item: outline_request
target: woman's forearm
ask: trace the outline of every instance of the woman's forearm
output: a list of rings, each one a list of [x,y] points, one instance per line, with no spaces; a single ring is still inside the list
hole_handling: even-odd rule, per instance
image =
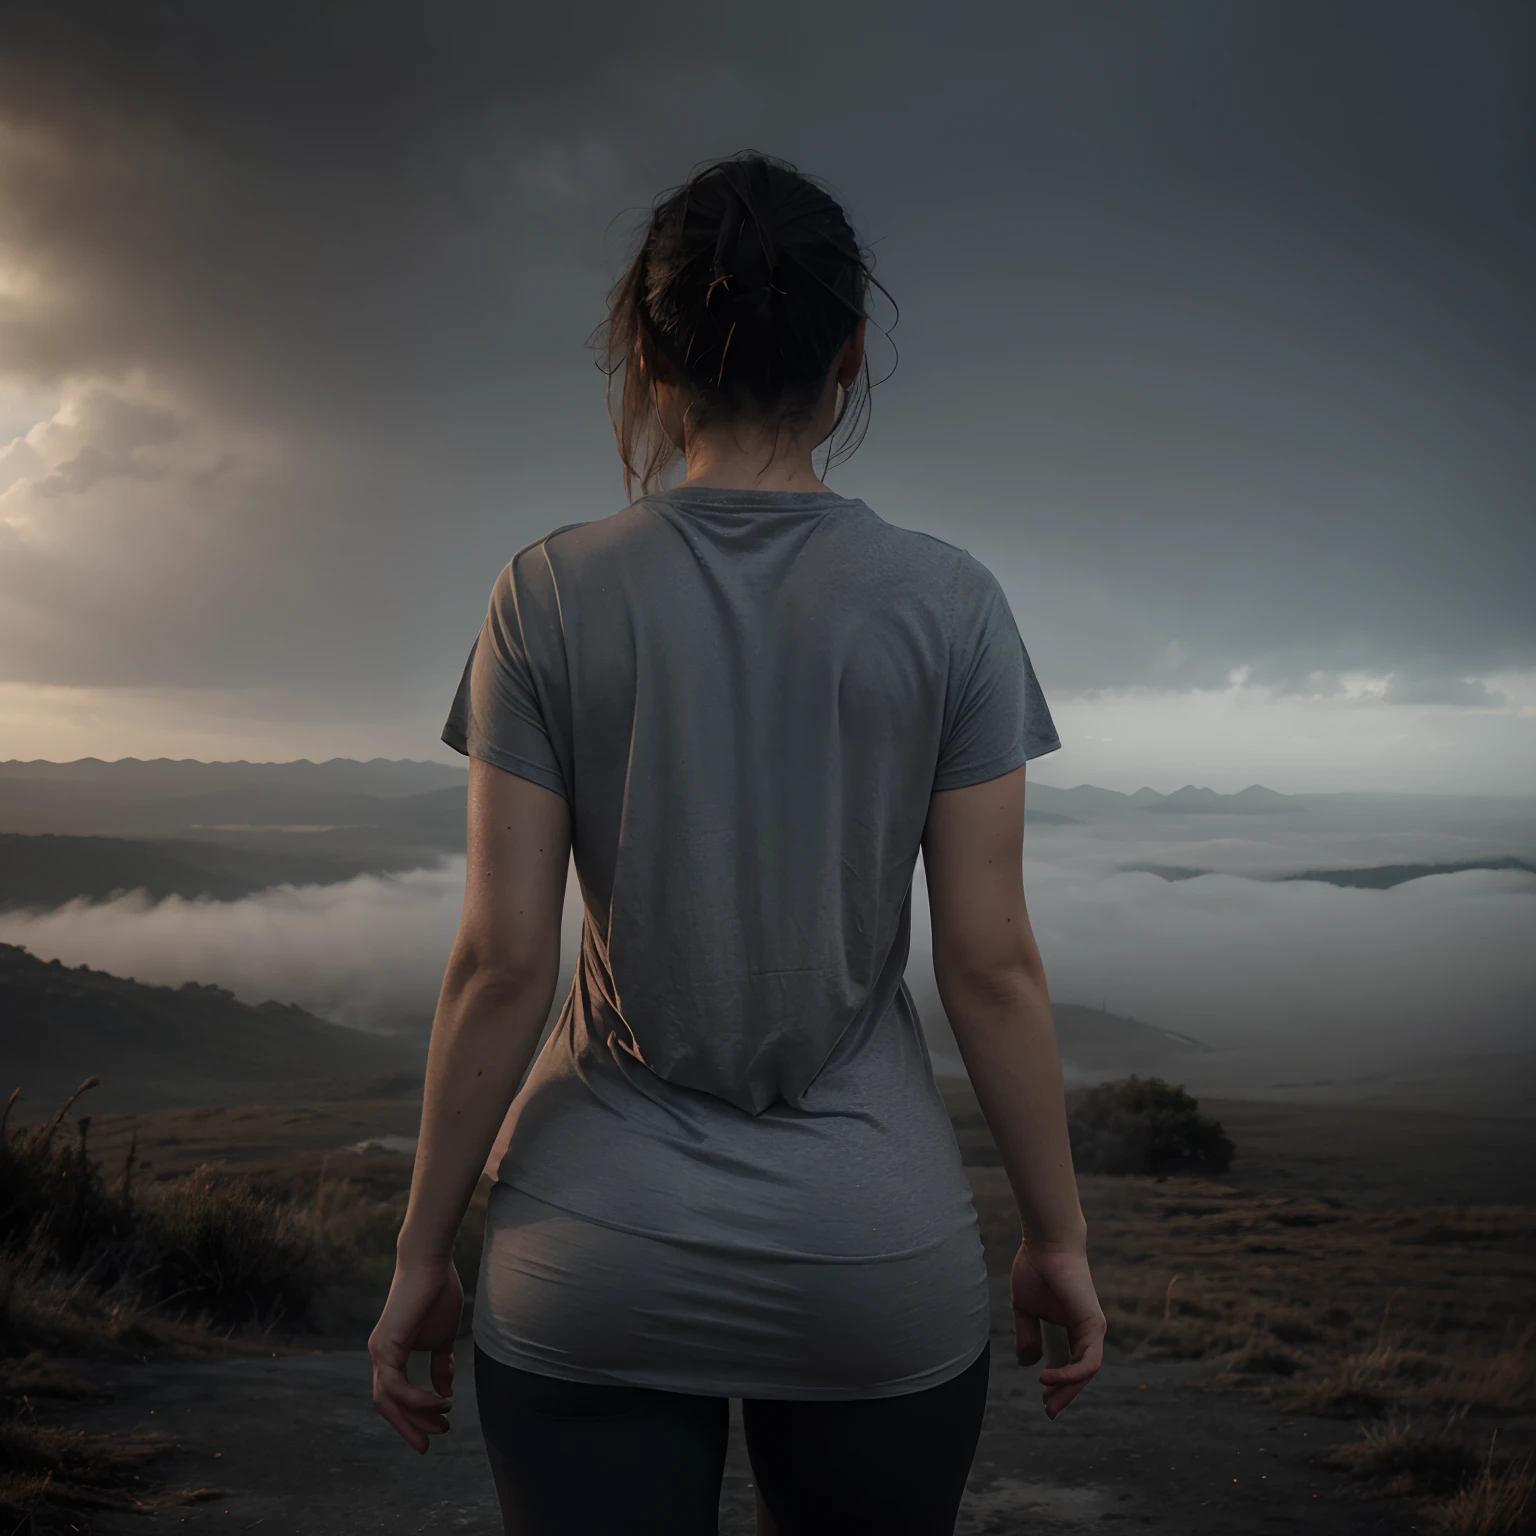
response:
[[[1062,1073],[1050,1003],[1044,980],[1022,965],[981,978],[938,978],[941,996],[983,1115],[994,1140],[1020,1212],[1026,1244],[1038,1248],[1082,1248],[1087,1235],[1079,1200],[1066,1121]]]
[[[534,1053],[553,998],[559,964],[556,956],[524,970],[494,970],[457,951],[446,973],[434,1021],[428,1056],[420,1132],[408,1206],[396,1248],[402,1262],[434,1263],[448,1260],[459,1226],[501,1124]]]

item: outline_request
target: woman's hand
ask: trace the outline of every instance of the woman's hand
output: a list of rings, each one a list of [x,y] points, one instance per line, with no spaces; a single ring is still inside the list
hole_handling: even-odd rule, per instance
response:
[[[1085,1250],[1031,1248],[1022,1244],[1012,1267],[1010,1292],[1015,1324],[1017,1355],[1020,1365],[1034,1365],[1044,1353],[1040,1325],[1043,1319],[1066,1329],[1072,1351],[1069,1365],[1044,1369],[1040,1377],[1047,1416],[1054,1420],[1101,1368],[1106,1324],[1092,1281]]]
[[[453,1347],[462,1316],[463,1294],[460,1279],[451,1261],[398,1263],[385,1306],[368,1342],[374,1377],[373,1401],[382,1415],[419,1454],[427,1451],[430,1435],[446,1433],[450,1427],[446,1414],[451,1405],[454,1362]],[[432,1392],[412,1385],[407,1374],[410,1353],[429,1351]]]

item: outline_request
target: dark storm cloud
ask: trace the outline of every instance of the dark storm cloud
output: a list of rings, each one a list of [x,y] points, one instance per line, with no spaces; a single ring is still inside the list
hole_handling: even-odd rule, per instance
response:
[[[1389,699],[1493,704],[1477,674],[1536,665],[1530,600],[1536,347],[1532,15],[1528,6],[959,6],[781,6],[749,18],[731,7],[370,6],[11,4],[0,21],[0,245],[37,282],[0,295],[0,369],[45,391],[87,380],[92,404],[10,465],[48,505],[0,544],[0,643],[15,676],[44,681],[367,687],[452,674],[497,563],[548,525],[607,512],[619,499],[597,378],[582,344],[639,210],[698,159],[751,144],[797,159],[845,192],[902,307],[900,371],[878,393],[870,443],[836,483],[887,513],[969,545],[1004,576],[1043,672],[1058,688],[1209,684],[1234,667],[1304,688],[1353,668],[1395,674]]]

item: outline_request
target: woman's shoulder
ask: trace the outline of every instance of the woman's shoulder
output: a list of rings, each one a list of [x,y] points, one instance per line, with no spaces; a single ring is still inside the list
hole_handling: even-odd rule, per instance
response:
[[[521,546],[501,568],[496,584],[497,591],[514,589],[532,580],[537,583],[540,577],[548,577],[554,559],[576,556],[611,537],[613,530],[610,526],[633,510],[632,506],[603,518],[562,524]]]
[[[885,546],[888,558],[899,560],[913,570],[927,575],[931,583],[946,601],[967,608],[987,600],[1001,591],[999,583],[989,567],[965,548],[924,530],[905,527],[889,522],[871,511],[868,521],[878,527],[878,537]]]

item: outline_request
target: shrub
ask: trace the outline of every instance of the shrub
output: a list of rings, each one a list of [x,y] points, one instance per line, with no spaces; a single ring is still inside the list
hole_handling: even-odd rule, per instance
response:
[[[140,1289],[146,1299],[224,1324],[259,1328],[280,1322],[304,1324],[326,1277],[320,1247],[289,1208],[259,1194],[245,1180],[216,1178],[210,1169],[201,1170],[161,1191],[143,1208]]]
[[[88,1151],[89,1116],[79,1119],[74,1141],[61,1133],[63,1119],[79,1095],[97,1084],[92,1077],[45,1124],[6,1135],[6,1120],[0,1118],[0,1248],[15,1250],[26,1246],[41,1253],[49,1264],[71,1269],[122,1244],[129,1237],[131,1224],[124,1201],[110,1193]],[[13,1093],[5,1111],[7,1119],[17,1095]]]
[[[1132,1077],[1099,1085],[1086,1092],[1068,1117],[1074,1162],[1079,1172],[1115,1174],[1222,1173],[1230,1167],[1235,1148],[1219,1123],[1198,1113],[1198,1102],[1182,1088],[1155,1078]]]
[[[258,1193],[244,1180],[219,1178],[209,1169],[136,1197],[131,1189],[132,1153],[114,1189],[88,1151],[89,1117],[80,1118],[74,1138],[63,1132],[63,1120],[78,1096],[96,1083],[91,1078],[44,1124],[10,1133],[0,1117],[0,1349],[15,1352],[41,1345],[59,1347],[84,1337],[125,1342],[136,1332],[157,1332],[141,1309],[151,1307],[229,1327],[301,1326],[309,1321],[315,1300],[335,1262],[312,1214],[302,1213]]]

